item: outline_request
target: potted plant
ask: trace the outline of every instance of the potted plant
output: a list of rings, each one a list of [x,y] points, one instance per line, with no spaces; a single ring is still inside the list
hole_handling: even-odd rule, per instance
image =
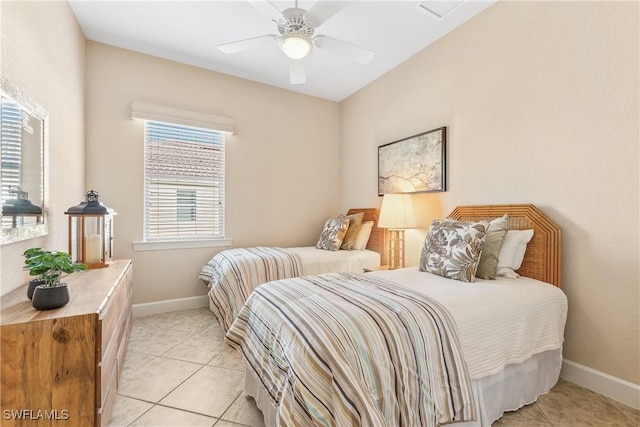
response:
[[[35,264],[36,256],[44,251],[40,248],[28,248],[23,254],[25,258],[25,265],[24,269],[27,269],[29,265]],[[32,279],[29,283],[27,290],[27,295],[30,301],[31,300],[35,289],[38,285],[44,284],[44,282],[40,276],[36,278]]]
[[[32,301],[34,308],[41,310],[52,309],[61,307],[69,302],[69,292],[66,284],[61,282],[61,279],[67,275],[76,271],[83,271],[87,269],[86,265],[81,263],[74,263],[68,253],[59,251],[45,251],[38,248],[34,248],[25,252],[25,264],[24,269],[29,271],[30,276],[38,276],[42,283],[36,286],[34,290]]]

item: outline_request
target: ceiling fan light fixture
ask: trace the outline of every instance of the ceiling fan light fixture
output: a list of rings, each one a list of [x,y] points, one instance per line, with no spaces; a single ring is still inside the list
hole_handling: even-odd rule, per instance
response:
[[[311,51],[313,47],[313,44],[310,38],[305,35],[301,34],[290,33],[281,38],[281,48],[285,55],[292,59],[301,59],[307,56]]]

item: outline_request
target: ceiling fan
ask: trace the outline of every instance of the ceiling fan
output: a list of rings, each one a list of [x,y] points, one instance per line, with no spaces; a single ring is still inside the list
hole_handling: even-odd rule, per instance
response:
[[[248,50],[272,46],[276,43],[287,57],[291,59],[290,64],[290,84],[302,84],[306,82],[306,74],[304,66],[301,60],[311,53],[314,47],[348,58],[364,65],[368,64],[374,56],[374,52],[364,48],[336,39],[323,35],[314,35],[315,30],[342,9],[347,6],[348,2],[326,1],[317,1],[309,11],[298,7],[298,0],[295,1],[295,6],[281,11],[268,0],[246,1],[272,21],[276,23],[279,35],[271,34],[219,45],[218,49],[227,54],[231,54]]]

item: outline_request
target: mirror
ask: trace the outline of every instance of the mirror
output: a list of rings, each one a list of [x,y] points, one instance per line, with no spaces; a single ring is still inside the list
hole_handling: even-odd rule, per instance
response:
[[[1,92],[0,107],[0,199],[2,209],[0,245],[46,235],[48,231],[45,212],[45,140],[47,129],[47,112],[31,100],[5,79],[0,79]]]

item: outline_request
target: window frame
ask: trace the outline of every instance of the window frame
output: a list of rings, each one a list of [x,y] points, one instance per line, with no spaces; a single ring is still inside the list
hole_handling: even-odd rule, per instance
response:
[[[163,123],[170,125],[204,129],[223,133],[222,154],[224,159],[228,135],[233,133],[235,122],[229,118],[153,105],[134,102],[132,106],[132,119],[143,119],[144,147],[143,151],[146,162],[147,150],[147,121]],[[218,237],[207,236],[199,237],[191,236],[187,237],[177,236],[165,239],[160,237],[149,239],[147,233],[147,209],[146,205],[147,191],[146,163],[145,169],[143,189],[145,196],[143,211],[143,241],[133,241],[134,251],[160,250],[219,247],[232,246],[232,239],[226,236],[225,222],[226,218],[226,205],[223,201],[222,212],[222,236]],[[223,200],[225,197],[224,192],[226,185],[226,172],[223,168]],[[176,213],[178,216],[178,205],[176,204]]]

